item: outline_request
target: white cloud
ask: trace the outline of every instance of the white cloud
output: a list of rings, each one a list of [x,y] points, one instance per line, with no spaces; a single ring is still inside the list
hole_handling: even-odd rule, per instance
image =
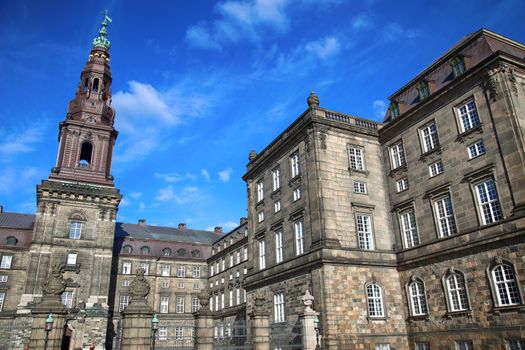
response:
[[[383,36],[386,41],[412,40],[420,36],[420,32],[418,30],[405,28],[398,23],[388,23],[383,29]]]
[[[145,203],[144,202],[140,202],[139,204],[139,208],[141,211],[145,209],[146,207]]]
[[[153,175],[157,178],[163,179],[165,181],[169,183],[180,182],[180,181],[189,180],[196,180],[197,176],[194,174],[187,172],[185,174],[173,173],[164,174],[156,173]]]
[[[131,204],[131,202],[125,198],[122,198],[120,202],[120,206],[127,207],[125,206],[130,206]]]
[[[221,46],[210,34],[208,30],[204,26],[200,25],[196,25],[191,27],[187,29],[186,34],[186,41],[192,46],[199,48],[213,50],[219,50],[217,51],[223,50]]]
[[[48,174],[48,170],[34,167],[26,167],[22,169],[12,168],[3,168],[0,174],[0,194],[5,195],[11,195],[26,191],[28,188],[34,189],[34,184]]]
[[[177,192],[172,184],[168,186],[160,189],[159,190],[155,199],[159,202],[174,202],[178,204],[184,204],[197,201],[201,198],[202,192],[198,187],[192,186],[188,186],[184,187],[181,191]]]
[[[319,40],[310,42],[306,44],[305,49],[309,52],[317,55],[320,59],[325,60],[335,55],[339,52],[340,48],[340,44],[338,40],[335,36],[328,36]]]
[[[210,181],[210,176],[209,172],[205,169],[201,169],[201,174],[204,179],[208,182]]]
[[[0,129],[0,135],[7,135],[2,137],[2,142],[0,142],[0,159],[4,159],[20,153],[26,153],[34,151],[34,145],[40,142],[42,138],[44,130],[43,126],[36,126],[34,127],[30,127],[23,130],[8,130]]]
[[[218,173],[218,174],[220,181],[224,182],[224,183],[229,181],[232,173],[234,171],[230,168],[228,168],[219,172]]]
[[[352,18],[351,23],[352,29],[357,32],[360,31],[368,29],[374,26],[371,20],[368,16],[364,14],[360,14]]]
[[[387,103],[383,100],[375,100],[372,105],[374,112],[374,116],[377,118],[383,118],[386,112],[387,107]]]
[[[231,221],[227,221],[225,222],[219,223],[215,226],[210,226],[205,228],[206,231],[213,231],[216,226],[221,227],[223,230],[223,232],[228,232],[237,227],[240,224],[237,222]]]
[[[142,195],[142,193],[140,192],[131,192],[129,196],[134,199],[137,199],[141,197]]]

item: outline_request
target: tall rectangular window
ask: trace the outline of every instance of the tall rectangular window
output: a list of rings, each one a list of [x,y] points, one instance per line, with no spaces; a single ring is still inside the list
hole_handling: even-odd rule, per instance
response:
[[[386,343],[380,343],[382,344],[378,344],[375,346],[375,350],[391,350],[390,344]]]
[[[167,340],[168,336],[168,331],[167,327],[159,327],[159,340]]]
[[[294,222],[295,241],[296,255],[300,255],[304,253],[304,223],[302,219]]]
[[[183,327],[181,326],[176,326],[175,329],[175,340],[183,340]]]
[[[230,253],[229,256],[229,266],[232,267],[234,266],[234,258],[233,253]]]
[[[272,175],[273,191],[274,191],[280,188],[280,168],[276,168],[272,171]]]
[[[234,290],[232,289],[230,289],[229,292],[229,307],[233,307],[234,305],[234,293],[233,295]]]
[[[244,261],[248,260],[248,248],[249,247],[245,246],[243,248],[243,259]]]
[[[258,221],[259,223],[263,221],[264,221],[264,210],[263,212],[262,210],[258,212]]]
[[[430,95],[430,91],[429,82],[425,80],[423,80],[417,84],[417,89],[419,94],[420,100],[422,100],[426,98]]]
[[[68,253],[67,260],[66,264],[69,265],[76,265],[77,259],[77,253]]]
[[[477,110],[474,100],[471,100],[457,107],[457,111],[460,119],[461,132],[467,131],[479,125],[480,125],[480,121]]]
[[[162,276],[170,276],[170,272],[171,268],[170,265],[162,265],[161,268],[161,272]]]
[[[63,305],[67,308],[72,308],[73,306],[73,291],[64,291],[60,296],[60,300]]]
[[[416,225],[415,214],[413,210],[404,213],[400,215],[401,219],[401,225],[405,247],[408,248],[415,246],[419,244],[419,238],[417,229]]]
[[[201,271],[200,266],[193,266],[193,272],[192,274],[194,278],[200,278],[201,276]]]
[[[291,170],[291,176],[292,178],[300,174],[300,159],[299,154],[300,153],[296,152],[292,154],[290,158]]]
[[[364,152],[363,148],[351,146],[348,147],[348,148],[350,160],[350,168],[354,170],[364,170]]]
[[[125,274],[131,274],[132,272],[132,263],[130,262],[123,262],[122,269],[122,273]]]
[[[397,192],[401,192],[407,190],[408,188],[408,180],[406,177],[401,179],[396,182]]]
[[[274,202],[274,213],[276,213],[280,211],[281,209],[281,202],[282,201],[278,200]]]
[[[69,234],[69,238],[72,239],[80,239],[83,223],[74,221],[70,223]]]
[[[241,261],[241,253],[240,249],[237,249],[235,253],[236,260],[236,264],[239,264]]]
[[[460,56],[457,56],[452,60],[451,65],[454,77],[457,77],[462,74],[466,71],[466,67],[464,57]]]
[[[419,342],[417,343],[416,344],[416,350],[430,350],[429,344],[427,343],[423,343]]]
[[[507,342],[508,346],[508,350],[525,350],[525,340],[520,340],[515,339],[511,340],[508,340]]]
[[[475,186],[480,211],[482,216],[482,220],[483,224],[487,224],[501,220],[503,217],[501,209],[499,202],[496,188],[495,183],[493,179],[489,179]]]
[[[264,269],[266,265],[265,246],[265,242],[264,240],[260,240],[258,241],[259,259],[259,268],[260,270]]]
[[[275,234],[275,239],[276,259],[276,263],[281,263],[283,260],[283,246],[282,231],[277,231]]]
[[[440,237],[444,237],[449,236],[457,232],[450,196],[446,196],[439,199],[434,202],[436,216],[438,223],[439,233]]]
[[[236,288],[236,303],[238,306],[241,302],[241,292],[240,288]]]
[[[129,303],[129,295],[121,295],[119,299],[119,312],[121,312],[126,309]]]
[[[264,198],[264,184],[262,180],[258,182],[257,182],[256,186],[257,192],[257,202],[262,201]]]
[[[224,293],[221,293],[220,295],[221,305],[221,309],[224,309],[225,305],[225,297]]]
[[[141,269],[143,270],[145,275],[148,275],[149,273],[149,263],[145,262],[144,262],[140,264]]]
[[[0,313],[3,309],[3,308],[5,300],[6,293],[4,292],[0,292]]]
[[[176,313],[184,313],[185,299],[183,296],[177,296],[176,299]]]
[[[284,293],[279,293],[274,295],[274,320],[276,323],[285,322],[284,298]]]
[[[444,169],[443,162],[440,160],[429,165],[429,173],[430,177],[433,177],[443,173]]]
[[[469,341],[456,341],[456,350],[471,350],[475,349],[473,347],[472,341],[468,340]]]
[[[420,132],[423,149],[423,153],[429,152],[430,151],[438,147],[439,143],[438,138],[437,128],[435,123],[432,123],[420,129]]]
[[[169,280],[165,279],[167,280],[163,280],[162,283],[162,288],[166,289],[169,288],[169,284],[170,286]]]
[[[300,199],[301,197],[301,189],[302,188],[298,187],[293,190],[293,201],[296,201]]]
[[[169,311],[169,297],[165,296],[161,296],[160,299],[159,313],[168,313]]]
[[[356,215],[357,230],[359,247],[361,249],[369,250],[373,250],[374,248],[373,236],[371,222],[371,215]]]
[[[402,142],[398,142],[390,147],[391,164],[392,168],[392,169],[396,169],[406,164],[406,161],[404,152],[403,143]]]
[[[185,273],[186,269],[185,266],[178,266],[177,271],[177,276],[180,277],[185,277]]]
[[[485,148],[484,144],[482,140],[480,140],[469,146],[468,145],[468,149],[469,159],[472,159],[484,154],[485,152]]]

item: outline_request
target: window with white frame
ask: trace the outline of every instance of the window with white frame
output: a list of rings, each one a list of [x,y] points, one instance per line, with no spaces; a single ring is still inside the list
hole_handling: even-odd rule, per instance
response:
[[[451,235],[457,233],[457,231],[451,200],[449,195],[436,199],[434,202],[435,213],[438,225],[439,237],[446,237]]]
[[[214,276],[214,264],[212,263],[210,267],[210,277]]]
[[[464,311],[469,309],[469,303],[466,286],[465,279],[463,275],[459,273],[451,273],[445,278],[449,304],[450,311],[455,312],[460,311]]]
[[[282,231],[279,231],[275,232],[275,240],[276,258],[276,262],[277,264],[282,262],[283,260],[283,242]]]
[[[184,296],[177,296],[176,299],[176,313],[184,313],[185,300]]]
[[[124,287],[128,287],[130,283],[130,281],[126,279],[122,280],[122,286]]]
[[[224,293],[221,292],[220,296],[221,304],[221,309],[224,309],[225,305],[225,297]]]
[[[258,241],[259,262],[259,269],[261,270],[265,268],[266,266],[265,246],[265,242],[264,239],[262,239]]]
[[[243,248],[243,257],[244,261],[248,260],[248,248],[249,247],[245,246]]]
[[[468,146],[468,149],[469,159],[472,159],[484,154],[485,154],[485,148],[483,140],[479,140],[474,143]]]
[[[67,258],[66,264],[69,265],[76,265],[77,259],[78,254],[76,253],[68,253]]]
[[[200,284],[197,282],[196,281],[193,285],[193,289],[200,289]]]
[[[256,186],[257,192],[257,202],[262,201],[264,198],[264,184],[262,180],[258,182],[257,182]]]
[[[159,327],[159,340],[163,341],[167,340],[168,336],[168,331],[167,327]]]
[[[512,265],[505,263],[501,263],[492,268],[491,273],[493,287],[496,297],[497,306],[508,306],[521,304],[521,297],[514,269]]]
[[[0,275],[0,283],[6,283],[8,280],[8,276],[6,275]]]
[[[229,267],[233,267],[234,265],[234,258],[233,253],[230,253],[229,256]]]
[[[377,284],[374,283],[367,285],[366,290],[367,299],[368,313],[369,317],[383,317],[385,316],[383,304],[382,288]]]
[[[225,269],[225,260],[226,260],[224,256],[221,260],[221,271],[224,271]]]
[[[367,192],[367,188],[366,183],[357,181],[354,181],[354,193],[362,194],[366,194]]]
[[[126,309],[129,303],[129,295],[121,295],[119,299],[119,312],[121,312]]]
[[[499,202],[495,183],[493,179],[489,179],[475,185],[476,192],[480,213],[482,217],[482,223],[487,224],[501,220],[503,217],[501,209]]]
[[[170,282],[169,284],[169,280],[166,279],[162,281],[162,288],[166,289],[169,288]]]
[[[401,192],[407,190],[408,188],[408,180],[406,177],[401,179],[396,182],[397,192]]]
[[[273,191],[274,191],[280,188],[280,168],[276,168],[272,171],[272,175]]]
[[[237,249],[235,253],[236,259],[236,264],[239,264],[241,261],[241,252],[239,248],[238,251]]]
[[[82,230],[83,223],[82,222],[74,221],[70,223],[69,232],[69,238],[72,239],[80,239]]]
[[[5,300],[6,294],[5,292],[0,292],[0,311],[4,310],[3,309],[4,304]]]
[[[421,143],[423,148],[423,153],[429,152],[433,150],[439,146],[438,134],[436,124],[433,122],[429,124],[422,128],[420,130]]]
[[[299,154],[297,151],[290,156],[291,172],[291,177],[293,178],[298,175],[300,174],[300,159]]]
[[[430,177],[433,177],[443,173],[444,169],[443,164],[441,160],[439,160],[429,165],[429,173]]]
[[[281,202],[280,200],[276,200],[274,203],[274,213],[276,213],[280,211],[281,209]]]
[[[480,125],[480,121],[477,110],[476,105],[473,99],[455,108],[457,109],[457,111],[461,128],[461,132],[465,132]]]
[[[405,212],[400,215],[401,220],[401,226],[404,244],[405,244],[405,248],[409,248],[414,246],[419,245],[419,237],[415,217],[415,213],[413,209]]]
[[[375,349],[376,350],[391,350],[390,344],[386,343],[382,343],[380,344],[376,344]]]
[[[201,276],[201,270],[200,266],[193,266],[192,269],[192,274],[194,278],[200,278]]]
[[[358,214],[356,217],[356,221],[358,237],[358,244],[360,249],[369,250],[373,250],[374,248],[373,234],[372,229],[371,216],[369,215]]]
[[[178,284],[178,288],[180,289],[184,289],[185,287],[185,286],[184,282],[180,282],[179,280]]]
[[[303,219],[301,219],[294,222],[295,241],[295,245],[296,255],[300,255],[304,253],[304,223]]]
[[[185,277],[185,274],[186,270],[185,266],[178,266],[177,271],[177,276],[180,277]],[[224,266],[224,259],[223,261],[223,268]]]
[[[130,262],[123,262],[122,269],[122,273],[125,274],[131,274],[132,272],[132,263]]]
[[[144,272],[145,275],[148,275],[149,273],[149,263],[145,262],[142,262],[140,265],[140,267]]]
[[[164,314],[169,312],[169,297],[167,296],[162,296],[161,295],[160,300],[159,312]]]
[[[360,147],[350,146],[349,145],[348,149],[350,161],[350,168],[353,170],[358,170],[360,171],[365,170],[364,161],[364,149]]]
[[[301,189],[302,188],[298,187],[293,190],[293,201],[296,201],[300,199],[301,197]]]
[[[239,277],[240,275],[240,273],[238,269],[236,271],[236,277]]]
[[[396,169],[405,165],[406,164],[406,160],[404,152],[403,143],[401,142],[397,142],[397,143],[391,146],[390,147],[391,165],[392,169]]]
[[[170,274],[171,266],[169,265],[162,265],[161,268],[161,275],[164,276],[170,276]]]
[[[412,316],[417,316],[426,315],[428,312],[424,286],[423,282],[419,280],[415,280],[408,286],[411,311]]]
[[[72,308],[73,306],[73,291],[69,291],[65,290],[60,296],[60,300],[63,305],[67,308]]]
[[[236,288],[236,303],[238,306],[241,302],[241,292],[240,288]]]
[[[197,312],[200,308],[200,301],[198,297],[192,297],[192,308],[191,306],[192,313]]]
[[[451,65],[454,77],[457,77],[462,74],[466,71],[466,67],[465,60],[463,56],[456,56],[451,62],[450,66]]]
[[[181,326],[176,326],[175,329],[175,340],[183,340],[183,327]]]
[[[258,212],[258,221],[259,223],[263,221],[264,221],[264,210],[263,212],[262,210]]]
[[[466,341],[462,340],[460,341],[456,341],[456,350],[471,350],[475,349],[473,347],[472,341],[468,340]]]
[[[233,289],[230,289],[229,292],[229,307],[233,307],[234,305],[234,296],[233,291],[234,293]]]
[[[521,339],[510,339],[512,340],[507,340],[507,349],[510,350],[525,350],[525,340]]]
[[[429,343],[428,343],[419,342],[415,344],[416,346],[416,350],[430,350],[430,348]]]
[[[274,321],[277,323],[285,322],[284,298],[284,293],[276,293],[278,294],[274,294]]]

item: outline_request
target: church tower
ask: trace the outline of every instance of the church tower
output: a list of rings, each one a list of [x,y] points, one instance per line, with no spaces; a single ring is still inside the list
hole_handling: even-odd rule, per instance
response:
[[[107,37],[107,27],[111,20],[105,13],[99,34],[93,41],[93,46],[81,75],[74,99],[69,103],[65,120],[59,124],[59,144],[56,166],[52,168],[49,178],[37,186],[37,210],[31,247],[31,254],[27,272],[28,280],[19,308],[19,312],[39,303],[42,298],[42,286],[56,265],[64,266],[63,276],[67,283],[66,289],[61,295],[62,304],[68,311],[63,341],[73,348],[89,348],[93,344],[96,349],[104,349],[108,330],[110,280],[116,215],[121,196],[119,190],[114,187],[113,177],[110,173],[113,149],[118,134],[114,127],[115,112],[111,105],[110,43]]]

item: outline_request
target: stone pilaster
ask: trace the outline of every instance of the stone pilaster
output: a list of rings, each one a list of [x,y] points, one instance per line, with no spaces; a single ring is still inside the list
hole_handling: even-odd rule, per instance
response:
[[[253,312],[249,315],[251,320],[252,334],[253,350],[270,350],[269,318],[269,312],[266,311],[264,307],[266,299],[262,293],[257,293],[254,297],[254,305]]]
[[[303,350],[315,350],[318,342],[318,329],[317,331],[318,317],[319,313],[315,311],[311,308],[314,298],[307,289],[305,295],[301,299],[305,307],[304,311],[299,315],[299,320],[301,324],[302,329],[303,345]]]
[[[197,312],[193,314],[195,319],[196,335],[195,344],[197,350],[213,350],[213,319],[212,312],[209,307],[209,300],[211,295],[207,289],[204,289],[199,295],[199,299],[201,307]]]

